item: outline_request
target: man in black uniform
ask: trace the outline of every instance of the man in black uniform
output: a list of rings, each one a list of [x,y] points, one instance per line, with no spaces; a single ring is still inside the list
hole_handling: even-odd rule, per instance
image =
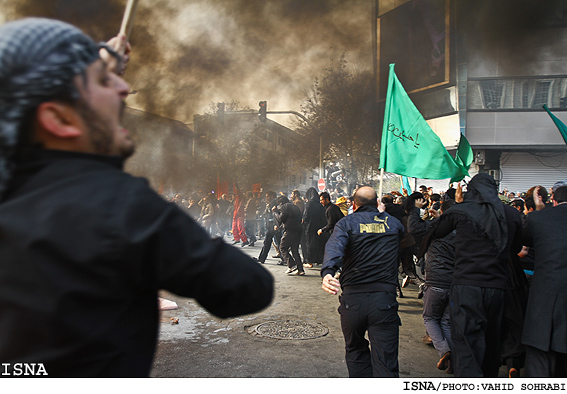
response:
[[[140,377],[149,375],[158,336],[158,291],[162,288],[179,295],[194,298],[205,308],[221,318],[256,312],[270,304],[273,293],[273,278],[262,266],[220,239],[211,239],[203,229],[174,203],[167,202],[148,186],[146,179],[133,177],[122,170],[125,159],[134,152],[134,144],[120,121],[130,87],[99,56],[99,46],[77,28],[59,21],[31,17],[0,26],[0,198],[0,358],[5,372],[10,373],[17,363],[41,364],[49,377]],[[127,43],[123,36],[115,40],[123,50]]]
[[[347,365],[350,377],[399,377],[398,352],[400,320],[397,313],[398,305],[396,299],[398,256],[400,241],[404,234],[403,225],[395,218],[385,213],[383,203],[379,212],[376,192],[367,185],[358,189],[354,196],[354,213],[339,220],[326,246],[324,264],[320,273],[323,279],[322,289],[332,294],[337,294],[340,286],[342,290],[339,310],[345,343]],[[338,281],[334,276],[342,267],[342,271]],[[367,331],[370,342],[370,350],[365,335]]]

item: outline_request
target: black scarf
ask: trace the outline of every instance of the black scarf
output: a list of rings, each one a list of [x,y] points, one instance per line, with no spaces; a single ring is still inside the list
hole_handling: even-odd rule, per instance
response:
[[[490,175],[483,173],[475,175],[468,184],[467,191],[464,196],[464,200],[462,203],[453,205],[445,214],[450,214],[454,212],[458,212],[467,215],[475,224],[477,230],[484,236],[488,238],[493,242],[495,251],[499,254],[506,248],[508,233],[506,219],[503,204],[499,198],[495,181]]]

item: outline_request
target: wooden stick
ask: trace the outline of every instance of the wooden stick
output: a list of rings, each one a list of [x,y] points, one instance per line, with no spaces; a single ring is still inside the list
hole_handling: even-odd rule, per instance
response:
[[[378,201],[381,201],[383,190],[383,182],[384,170],[382,167],[380,170],[380,183],[378,197]]]
[[[139,0],[128,0],[120,31],[120,34],[124,34],[128,40],[132,30],[133,22]]]

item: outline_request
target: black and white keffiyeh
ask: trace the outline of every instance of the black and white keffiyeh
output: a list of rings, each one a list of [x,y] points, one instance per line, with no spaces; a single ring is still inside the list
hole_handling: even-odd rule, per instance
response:
[[[20,20],[9,22],[0,27],[0,194],[4,191],[12,170],[12,159],[17,146],[22,138],[22,125],[33,109],[43,102],[52,99],[78,99],[78,93],[72,81],[76,75],[84,73],[86,68],[99,57],[99,45],[77,28],[61,21],[41,18],[26,18]]]

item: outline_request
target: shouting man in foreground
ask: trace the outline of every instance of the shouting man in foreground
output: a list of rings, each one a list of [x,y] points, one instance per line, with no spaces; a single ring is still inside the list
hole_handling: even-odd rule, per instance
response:
[[[23,363],[40,363],[48,376],[110,376],[127,377],[148,376],[152,364],[158,332],[158,289],[165,289],[181,296],[192,297],[213,314],[223,318],[256,312],[270,304],[273,294],[273,279],[267,271],[241,252],[217,239],[211,239],[199,225],[172,203],[168,203],[152,190],[145,179],[134,177],[122,171],[123,161],[134,152],[133,142],[120,123],[129,86],[99,56],[100,47],[78,29],[65,23],[47,19],[32,18],[6,23],[0,29],[0,281],[0,359],[5,371]],[[126,43],[121,36],[115,43],[124,50]],[[121,56],[107,46],[107,51],[119,60]]]

